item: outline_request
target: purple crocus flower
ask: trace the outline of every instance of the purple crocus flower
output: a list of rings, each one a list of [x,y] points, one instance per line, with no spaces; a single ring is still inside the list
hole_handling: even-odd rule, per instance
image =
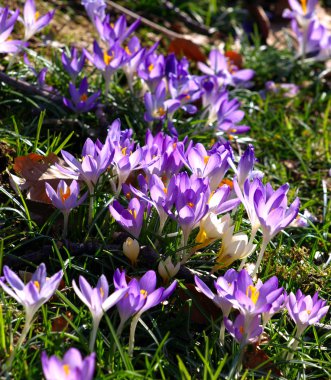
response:
[[[236,99],[228,100],[228,93],[224,93],[223,97],[220,99],[220,103],[219,108],[217,112],[217,128],[220,130],[225,132],[229,134],[239,134],[244,133],[250,130],[250,127],[245,125],[237,125],[244,117],[244,111],[240,110],[240,102]]]
[[[187,173],[183,172],[171,178],[169,185],[172,188],[177,188],[177,196],[174,202],[176,211],[174,214],[169,207],[165,210],[172,219],[176,220],[182,229],[182,233],[183,231],[181,246],[184,247],[187,245],[188,239],[191,232],[198,224],[201,219],[205,216],[208,210],[208,200],[210,195],[209,180],[195,177],[193,174],[190,178]],[[185,262],[188,258],[185,254],[181,263]]]
[[[157,86],[155,90],[155,95],[149,92],[145,93],[144,99],[145,103],[146,109],[144,116],[145,121],[150,122],[157,120],[164,120],[167,115],[170,119],[172,115],[180,106],[180,101],[175,99],[170,99],[166,100],[166,87],[165,83],[162,79]]]
[[[133,315],[130,330],[129,351],[129,355],[132,355],[134,346],[134,339],[136,327],[139,319],[144,312],[166,300],[174,291],[177,285],[177,281],[175,281],[166,289],[162,287],[156,289],[156,276],[155,272],[151,270],[147,272],[138,280],[134,278],[127,284],[125,275],[125,271],[121,272],[117,269],[114,275],[114,281],[115,289],[120,289],[128,287],[127,294],[116,304],[120,315],[121,321],[118,330],[118,334],[120,334],[126,321]]]
[[[68,73],[70,77],[72,82],[75,83],[76,80],[78,75],[79,75],[83,68],[85,63],[86,58],[84,52],[82,54],[79,58],[78,53],[78,52],[76,48],[72,48],[70,52],[70,56],[63,52],[61,58],[62,63],[64,70]]]
[[[69,213],[73,208],[78,207],[85,199],[88,193],[85,193],[79,200],[78,198],[80,190],[78,182],[74,179],[71,183],[69,187],[64,180],[60,180],[56,192],[53,188],[49,183],[45,183],[46,192],[51,201],[54,206],[64,213]]]
[[[309,23],[315,16],[315,8],[319,0],[300,0],[300,2],[296,0],[288,0],[291,10],[287,9],[283,10],[283,17],[285,18],[294,19],[298,22],[301,27],[306,28]]]
[[[287,299],[286,306],[290,316],[297,325],[297,337],[299,337],[308,326],[313,325],[318,322],[321,318],[325,316],[330,306],[326,306],[326,301],[318,298],[318,293],[316,292],[312,298],[310,295],[306,296],[299,290],[295,293],[297,294],[290,293]]]
[[[73,208],[78,207],[85,200],[87,196],[87,192],[78,200],[80,189],[78,182],[74,179],[71,183],[69,187],[63,179],[59,181],[56,192],[53,188],[49,183],[45,182],[45,190],[47,195],[50,199],[52,204],[63,213],[64,219],[64,223],[62,237],[65,238],[67,234],[68,223],[69,215]]]
[[[9,286],[5,283],[3,279],[0,280],[0,285],[4,291],[16,300],[20,304],[25,308],[25,327],[17,343],[16,341],[16,348],[19,348],[26,336],[32,324],[32,319],[39,308],[51,298],[58,287],[63,275],[63,271],[61,270],[48,279],[46,276],[46,266],[42,262],[33,274],[31,280],[25,284],[22,281],[8,266],[4,266],[3,270],[5,279]],[[12,355],[9,361],[11,363],[14,357]]]
[[[146,52],[146,48],[141,48],[141,44],[138,37],[134,36],[130,40],[124,50],[126,55],[122,68],[127,78],[128,84],[131,91],[133,91],[133,86],[134,78],[136,75],[138,66],[139,66]]]
[[[88,78],[84,77],[80,84],[78,90],[74,84],[70,82],[69,87],[69,92],[72,99],[63,98],[63,103],[73,111],[79,113],[88,112],[96,106],[96,101],[102,92],[98,91],[90,96],[88,96],[88,84],[87,79]]]
[[[78,175],[80,180],[85,182],[89,190],[90,194],[94,194],[94,189],[101,175],[104,173],[111,163],[114,157],[114,152],[110,149],[107,139],[105,144],[103,146],[98,140],[95,144],[89,137],[84,144],[82,152],[82,162],[79,161],[67,151],[62,150],[61,153],[63,158],[69,167],[70,168],[65,168],[58,166],[60,170],[66,173]]]
[[[136,30],[140,23],[140,20],[138,19],[132,23],[128,28],[127,23],[125,15],[121,15],[115,23],[111,23],[109,15],[107,15],[102,21],[99,17],[95,19],[95,25],[102,40],[106,41],[110,47],[115,43],[119,43],[120,44]]]
[[[83,6],[84,6],[89,18],[93,23],[95,26],[96,19],[101,21],[101,22],[105,19],[105,15],[106,5],[104,1],[105,0],[82,0],[81,2]]]
[[[148,86],[151,92],[154,93],[159,83],[162,79],[164,75],[165,69],[165,59],[163,55],[158,55],[153,51],[144,56],[143,60],[138,67],[137,73],[140,78],[143,79]]]
[[[41,88],[47,91],[51,92],[53,91],[53,87],[52,86],[48,86],[45,81],[47,72],[48,72],[48,68],[46,67],[45,67],[38,72],[37,71],[29,60],[26,53],[25,53],[23,58],[24,62],[29,68],[36,78],[37,82],[37,85]]]
[[[62,360],[55,355],[47,357],[46,351],[42,352],[41,359],[43,371],[46,380],[92,380],[94,372],[95,364],[95,360],[96,354],[92,353],[83,359],[81,354],[78,349],[74,348],[70,348],[65,354]]]
[[[224,323],[227,330],[233,337],[237,342],[241,344],[242,347],[248,344],[256,342],[263,331],[263,328],[261,324],[261,315],[256,315],[248,320],[244,315],[240,314],[236,318],[233,323],[228,317],[224,317]]]
[[[23,21],[25,28],[25,35],[24,39],[27,41],[28,40],[42,29],[49,24],[52,19],[54,15],[55,11],[51,11],[42,16],[36,11],[35,2],[34,0],[26,0],[24,7],[23,13],[23,17],[24,17]]]
[[[145,208],[142,202],[140,202],[136,197],[130,200],[127,210],[116,200],[114,200],[113,204],[109,206],[109,210],[114,219],[127,231],[135,238],[138,239],[140,234],[141,229],[143,224],[143,220]]]
[[[312,298],[310,295],[306,296],[299,290],[294,294],[291,292],[287,298],[286,303],[286,307],[288,311],[290,316],[296,324],[297,328],[295,336],[290,342],[288,347],[293,351],[287,355],[286,359],[291,360],[296,349],[300,341],[299,339],[307,327],[314,324],[319,322],[326,314],[328,312],[329,306],[326,306],[326,301],[318,298],[318,293],[316,292]]]
[[[18,40],[8,40],[9,37],[14,27],[14,25],[17,19],[19,14],[19,10],[17,10],[13,13],[10,12],[8,8],[1,8],[0,11],[0,53],[17,53],[20,49],[20,48],[24,43]]]
[[[287,193],[290,185],[286,184],[274,191],[269,183],[264,186],[262,183],[256,190],[254,194],[254,206],[256,214],[260,222],[264,238],[268,242],[279,232],[286,227],[295,219],[298,214],[300,201],[297,197],[289,207],[287,205]]]
[[[217,151],[211,153],[206,150],[203,144],[198,143],[194,146],[190,147],[186,152],[186,158],[185,162],[192,172],[194,174],[198,177],[205,178],[209,178],[209,182],[211,191],[215,191],[218,187],[223,179],[229,167],[228,160],[230,156],[229,152],[226,149],[222,152]]]
[[[124,288],[117,290],[109,296],[109,286],[106,277],[103,275],[101,275],[95,288],[92,288],[85,278],[82,276],[79,277],[79,287],[77,286],[75,281],[73,279],[72,285],[74,290],[76,294],[81,300],[89,309],[92,315],[93,322],[93,326],[90,338],[89,350],[92,351],[94,347],[97,332],[99,324],[105,312],[106,312],[118,302],[124,295],[127,289]]]
[[[291,83],[276,83],[272,81],[269,81],[265,83],[265,88],[267,92],[271,93],[278,94],[283,97],[288,98],[293,98],[299,93],[300,89],[300,87],[295,84]],[[265,97],[265,92],[260,96]]]
[[[236,86],[245,84],[252,79],[255,74],[254,70],[248,69],[239,70],[235,65],[229,65],[226,57],[222,53],[215,49],[210,52],[209,56],[210,66],[208,66],[200,61],[198,64],[199,69],[204,73],[208,75],[215,75],[218,79],[220,85],[229,85]]]
[[[88,52],[87,50],[83,50],[85,55],[88,59],[95,67],[101,71],[105,81],[105,94],[108,93],[111,77],[115,71],[121,67],[124,63],[125,53],[118,43],[114,43],[109,49],[103,51],[99,45],[95,40],[93,46],[93,55]]]

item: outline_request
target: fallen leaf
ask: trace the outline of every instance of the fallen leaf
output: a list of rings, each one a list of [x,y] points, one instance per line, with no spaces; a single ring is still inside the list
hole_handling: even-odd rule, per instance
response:
[[[278,367],[271,361],[269,356],[262,350],[258,344],[257,344],[247,346],[244,357],[243,364],[244,368],[249,369],[253,369],[257,367],[261,370],[267,371],[271,371],[272,374],[278,377],[282,377],[282,373]]]
[[[231,63],[237,67],[239,69],[241,69],[243,66],[243,60],[242,56],[238,53],[234,51],[230,50],[226,52],[225,53],[225,57],[227,57]]]
[[[52,322],[52,326],[51,328],[52,332],[61,332],[67,330],[69,323],[68,324],[68,319],[72,321],[73,317],[72,313],[69,311],[68,310],[65,314],[66,318],[63,316],[59,316],[53,319]]]
[[[207,60],[206,57],[201,50],[200,47],[190,40],[183,38],[176,38],[171,41],[171,42],[168,48],[168,52],[170,53],[174,53],[175,54],[177,58],[182,58],[184,56],[190,60],[196,62],[204,62]]]
[[[50,183],[55,190],[60,180],[69,180],[78,179],[78,176],[65,174],[60,171],[54,164],[63,165],[64,161],[53,153],[46,156],[43,156],[35,153],[31,153],[25,156],[20,156],[15,158],[13,168],[19,176],[13,174],[8,172],[11,185],[15,191],[17,191],[16,186],[18,186],[21,191],[26,191],[27,199],[38,202],[51,203],[45,191],[45,182]]]

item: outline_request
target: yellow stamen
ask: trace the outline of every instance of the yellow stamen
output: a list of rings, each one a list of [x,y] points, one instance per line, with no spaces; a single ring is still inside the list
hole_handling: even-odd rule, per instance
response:
[[[302,8],[304,14],[308,13],[307,12],[307,0],[301,0]]]
[[[151,63],[148,67],[148,71],[151,72],[154,68],[154,64]]]
[[[156,111],[155,109],[154,116],[159,117],[163,117],[166,113],[165,109],[163,107],[159,107]]]
[[[206,165],[208,162],[210,158],[210,156],[204,156],[204,164]]]
[[[65,193],[64,193],[62,189],[60,189],[60,197],[63,203],[68,199],[71,194],[70,188],[68,186],[67,189]]]
[[[109,55],[107,51],[104,51],[104,61],[106,65],[109,65],[113,58],[114,58],[113,54],[111,55]]]
[[[125,155],[126,155],[127,147],[125,147],[121,149],[122,154]]]
[[[137,216],[137,214],[135,210],[129,210],[131,209],[128,210],[133,217],[135,220]]]
[[[166,195],[168,192],[167,188],[165,187],[163,190]]]
[[[70,368],[68,364],[64,364],[63,367],[63,369],[67,377],[70,373]]]
[[[227,178],[223,179],[220,183],[218,187],[222,187],[224,185],[228,185],[232,190],[233,188],[233,181],[229,179],[225,179]]]
[[[201,244],[205,243],[205,242],[207,239],[207,234],[205,230],[204,229],[200,229],[198,235],[196,237],[196,243],[200,243]]]
[[[83,93],[80,98],[80,99],[82,102],[86,102],[88,98],[87,94],[85,93]]]
[[[147,297],[148,293],[146,290],[142,289],[141,288],[140,292],[144,297],[145,299]]]
[[[239,328],[240,333],[243,334],[244,332],[244,328],[245,327],[241,326]]]
[[[35,21],[37,21],[40,17],[40,13],[41,12],[37,11],[35,13]]]
[[[36,287],[39,292],[40,290],[40,283],[37,281],[35,281],[33,282]]]
[[[101,286],[100,289],[99,288],[101,298],[103,298],[105,293],[104,292],[103,288]]]
[[[194,203],[190,202],[188,202],[187,205],[192,208],[194,207]]]
[[[125,195],[127,199],[131,199],[131,193],[129,192],[128,191]]]
[[[310,315],[311,314],[311,310],[306,310],[307,314]]]
[[[132,55],[132,53],[129,48],[128,46],[125,47],[125,51],[128,55]]]
[[[246,290],[246,296],[248,296],[255,305],[258,300],[259,296],[259,292],[256,287],[252,286],[254,285],[249,285]]]

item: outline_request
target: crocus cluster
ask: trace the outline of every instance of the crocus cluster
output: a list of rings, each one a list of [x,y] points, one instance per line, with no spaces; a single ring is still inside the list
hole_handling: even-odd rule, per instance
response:
[[[311,58],[315,60],[325,60],[331,57],[331,34],[325,26],[321,24],[316,15],[315,8],[317,4],[318,0],[289,0],[290,9],[285,9],[283,13],[283,17],[291,19],[291,27],[295,34],[298,41],[298,55],[301,56]]]
[[[295,339],[295,345],[293,340],[290,346],[292,350],[296,348],[299,338],[307,327],[316,323],[326,314],[329,308],[324,301],[318,298],[318,292],[313,297],[303,295],[299,289],[295,295],[291,292],[288,296],[283,288],[278,286],[278,280],[276,276],[272,277],[264,283],[259,279],[255,284],[252,278],[245,269],[238,271],[230,269],[225,272],[224,276],[218,277],[214,284],[216,292],[214,294],[199,277],[195,276],[195,282],[198,290],[200,291],[215,303],[221,310],[223,315],[223,319],[220,338],[222,343],[224,340],[224,328],[243,346],[257,341],[261,335],[265,326],[273,315],[285,309],[287,309],[290,316],[296,324],[297,328]],[[235,311],[233,321],[230,317],[231,311]]]

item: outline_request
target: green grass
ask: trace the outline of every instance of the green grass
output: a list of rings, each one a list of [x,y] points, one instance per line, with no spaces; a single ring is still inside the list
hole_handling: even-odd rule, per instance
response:
[[[253,143],[258,161],[257,168],[265,172],[265,180],[277,187],[286,182],[290,183],[290,199],[300,196],[302,213],[306,208],[317,218],[303,229],[291,228],[281,233],[268,245],[262,266],[261,277],[263,282],[275,274],[287,292],[299,290],[312,295],[316,290],[330,305],[331,297],[331,265],[324,266],[331,251],[330,227],[331,223],[330,180],[328,173],[331,166],[330,135],[330,98],[327,81],[319,76],[324,69],[321,63],[314,64],[296,60],[290,51],[262,47],[256,36],[252,45],[243,40],[242,47],[246,67],[256,70],[253,88],[234,90],[230,94],[239,98],[246,113],[245,124],[252,126],[250,133],[231,141],[235,154],[243,152],[248,142]],[[158,260],[150,260],[149,249],[164,259],[169,255],[175,259],[180,245],[180,235],[172,236],[178,229],[176,223],[170,221],[166,224],[163,237],[157,236],[158,218],[155,211],[145,220],[140,242],[145,247],[136,268],[132,266],[122,253],[123,234],[107,210],[113,196],[110,192],[109,178],[105,177],[99,184],[95,197],[93,222],[88,224],[88,201],[69,216],[69,242],[61,242],[62,214],[53,209],[26,199],[24,192],[16,192],[10,187],[8,175],[2,166],[0,196],[0,270],[7,263],[16,270],[33,272],[38,262],[46,262],[49,275],[62,268],[64,272],[64,286],[36,315],[32,329],[22,347],[16,354],[11,373],[1,372],[0,378],[35,379],[42,377],[40,357],[42,351],[62,357],[69,347],[79,348],[83,355],[87,355],[92,319],[87,309],[73,292],[72,280],[83,274],[91,284],[96,284],[98,277],[103,273],[111,283],[115,268],[125,268],[129,277],[140,276],[148,269],[157,269]],[[136,331],[136,343],[133,357],[128,356],[129,324],[119,338],[115,333],[120,319],[114,307],[102,319],[95,347],[97,359],[95,379],[219,379],[234,378],[241,350],[228,333],[223,346],[219,343],[221,312],[215,318],[193,292],[187,281],[181,277],[177,292],[164,304],[144,313]],[[87,136],[104,139],[109,124],[117,117],[121,119],[122,129],[133,128],[135,139],[143,145],[147,126],[143,118],[144,106],[139,92],[133,95],[125,88],[123,74],[117,74],[108,97],[103,97],[105,122],[94,111],[83,115],[73,114],[63,107],[37,95],[25,95],[1,83],[0,90],[0,140],[9,150],[5,166],[12,172],[13,158],[33,152],[44,155],[51,153],[59,154],[62,149],[78,155]],[[324,320],[325,326],[311,326],[301,339],[298,349],[290,363],[283,358],[296,327],[286,312],[273,317],[266,327],[259,352],[249,346],[244,353],[243,365],[238,379],[326,379],[331,377],[331,360],[328,349],[331,343],[330,312]],[[1,290],[0,295],[0,368],[15,346],[24,324],[24,314],[21,307]],[[62,73],[59,50],[48,48],[34,58],[36,65],[49,67],[48,83],[66,94],[68,78]],[[205,0],[199,8],[192,1],[175,4],[196,19],[202,19],[206,26],[229,25],[227,18],[218,19],[216,9],[222,2]],[[203,130],[200,115],[189,116],[179,111],[177,125],[180,137],[187,136],[210,147],[214,132]],[[204,276],[210,272],[220,241],[205,248],[201,255],[194,255],[186,266]],[[274,94],[268,94],[264,100],[260,94],[267,80],[297,83],[301,92],[293,99]],[[238,231],[250,232],[243,208],[239,207],[232,215]],[[137,11],[157,12],[155,2],[145,0],[134,7],[133,1],[124,3]],[[18,60],[8,74],[26,80],[27,68]],[[102,87],[103,83],[94,70],[88,73],[93,90]],[[235,8],[233,14],[227,15],[235,26],[240,24],[240,8]],[[260,244],[261,236],[258,232],[255,243]],[[194,246],[194,233],[188,243]],[[202,316],[202,321],[195,318],[198,311]],[[6,61],[1,57],[0,63],[6,65]],[[207,52],[214,46],[206,46]]]

